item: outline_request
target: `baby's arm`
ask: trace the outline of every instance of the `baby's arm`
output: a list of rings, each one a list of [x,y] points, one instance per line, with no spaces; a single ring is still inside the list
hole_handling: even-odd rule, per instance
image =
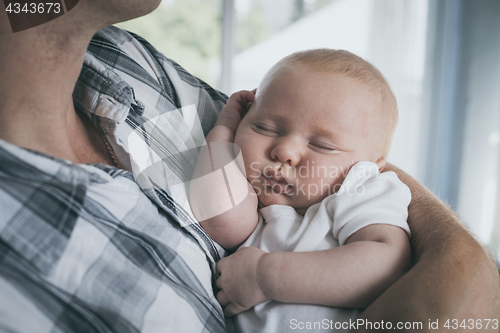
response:
[[[233,140],[236,130],[249,104],[253,101],[254,93],[249,91],[239,91],[231,96],[219,115],[216,125],[209,133],[206,139],[207,145],[201,148],[193,178],[189,191],[189,200],[194,214],[202,226],[212,239],[226,249],[233,249],[240,245],[254,230],[258,221],[257,208],[258,202],[256,193],[234,161],[231,167],[227,167],[228,163],[234,160]],[[217,170],[220,178],[200,178],[200,176],[210,174]],[[240,203],[233,202],[236,197],[245,197]],[[240,166],[244,171],[244,164]]]
[[[343,246],[327,250],[308,252],[281,252],[267,253],[257,248],[251,247],[242,248],[232,255],[219,261],[218,266],[221,276],[215,283],[221,290],[216,297],[224,308],[225,314],[231,316],[239,313],[267,300],[274,300],[286,303],[302,303],[341,307],[362,308],[366,307],[394,282],[405,273],[409,266],[411,254],[408,238],[405,232],[398,227],[380,224],[367,226],[354,233]]]
[[[352,235],[344,246],[324,251],[297,253],[275,253],[262,257],[257,271],[263,292],[272,299],[282,302],[291,303],[304,303],[353,308],[365,308],[379,296],[409,268],[411,257],[410,245],[406,233],[400,228],[389,225],[368,225]],[[275,268],[274,273],[271,268]]]

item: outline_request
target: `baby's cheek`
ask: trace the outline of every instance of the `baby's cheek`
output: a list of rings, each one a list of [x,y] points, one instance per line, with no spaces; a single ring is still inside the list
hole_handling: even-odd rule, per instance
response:
[[[325,198],[337,192],[339,189],[342,183],[341,179],[332,175],[332,177],[322,177],[308,184],[306,191],[312,206],[312,204],[322,201]]]

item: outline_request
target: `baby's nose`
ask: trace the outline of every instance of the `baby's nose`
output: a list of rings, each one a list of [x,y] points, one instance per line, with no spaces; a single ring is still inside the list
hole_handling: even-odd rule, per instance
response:
[[[298,139],[294,138],[288,138],[284,137],[277,141],[271,152],[271,159],[278,160],[282,163],[287,163],[292,166],[295,166],[299,164],[302,157],[303,152],[303,148],[301,144]]]

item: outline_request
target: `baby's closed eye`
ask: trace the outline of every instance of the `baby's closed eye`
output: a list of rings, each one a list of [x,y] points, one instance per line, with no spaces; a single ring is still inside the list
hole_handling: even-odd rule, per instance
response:
[[[340,149],[339,151],[336,147],[323,143],[319,143],[309,142],[309,144],[308,144],[311,149],[318,152],[325,153],[333,154],[340,153]]]
[[[277,129],[265,124],[253,124],[252,126],[254,131],[260,134],[270,136],[277,136],[280,134],[279,133]]]

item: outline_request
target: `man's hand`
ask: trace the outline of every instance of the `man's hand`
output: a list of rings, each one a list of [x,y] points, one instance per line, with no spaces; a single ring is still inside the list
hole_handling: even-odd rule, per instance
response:
[[[260,259],[267,253],[255,247],[244,247],[237,250],[234,254],[222,259],[218,263],[217,268],[221,275],[216,281],[216,286],[222,290],[217,293],[217,299],[224,308],[224,312],[226,316],[232,316],[247,310],[260,303],[270,300],[264,293],[259,284],[259,280],[258,267]]]

